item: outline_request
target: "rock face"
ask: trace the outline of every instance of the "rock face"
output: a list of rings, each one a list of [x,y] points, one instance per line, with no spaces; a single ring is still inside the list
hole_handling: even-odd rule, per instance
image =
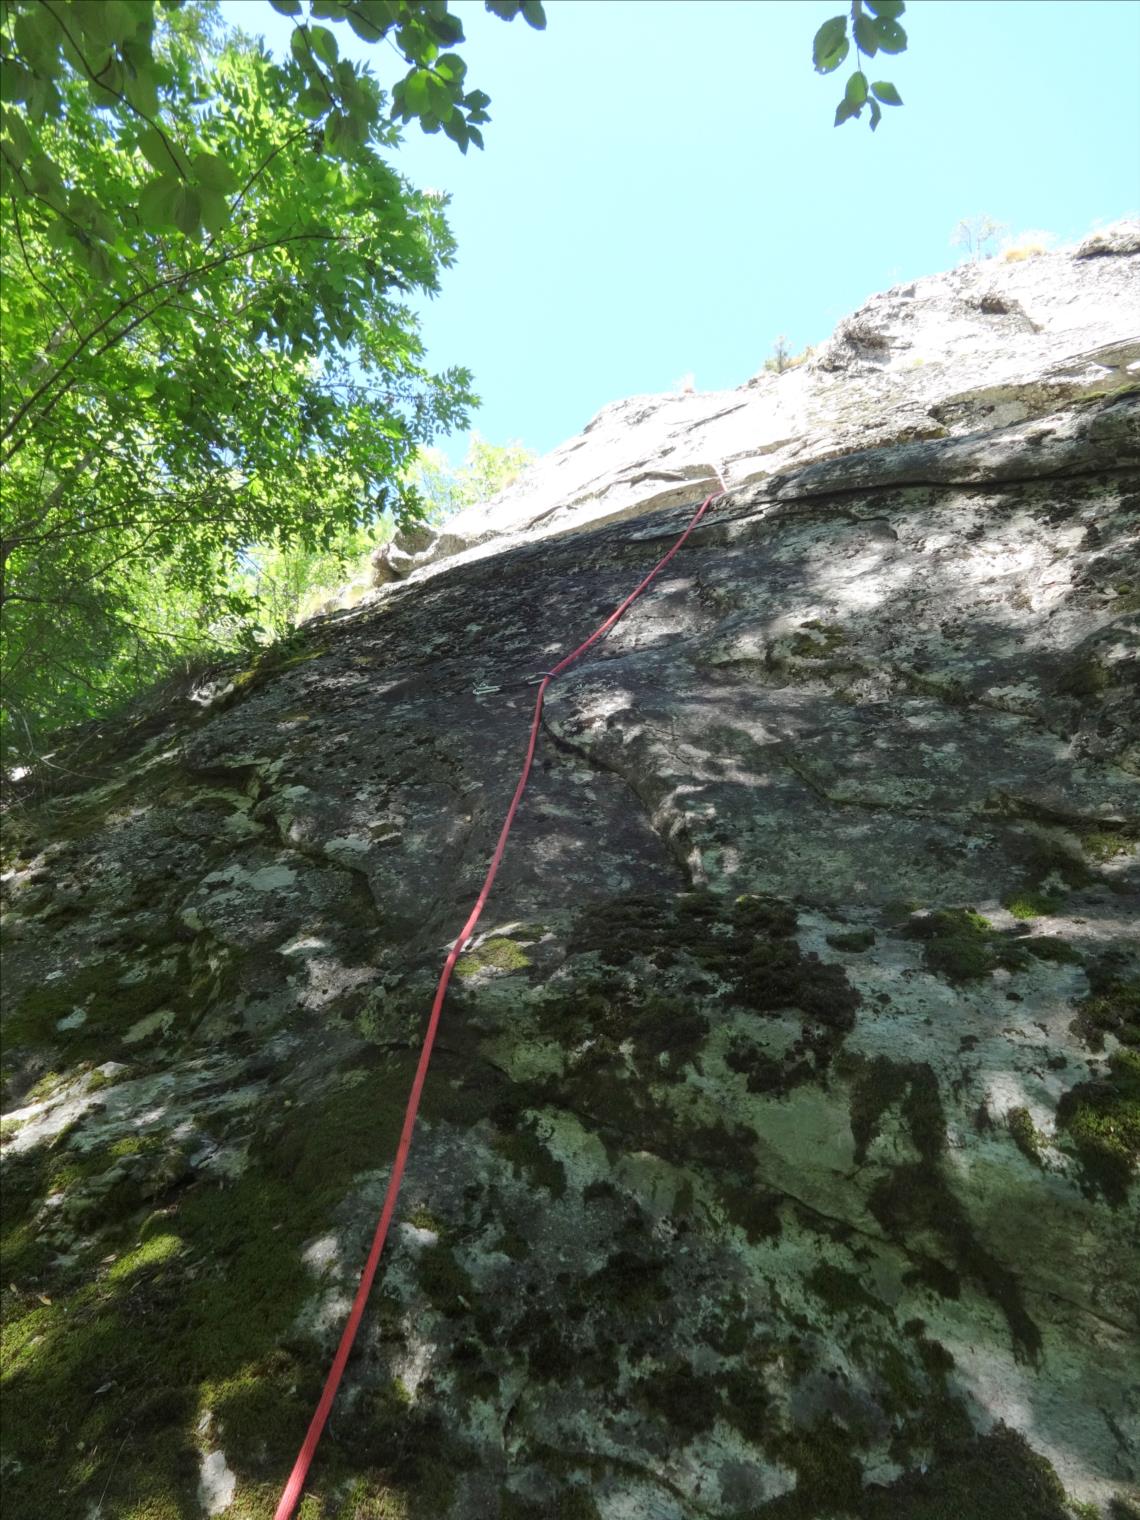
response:
[[[374,585],[411,575],[448,557],[500,553],[513,542],[570,531],[685,502],[722,482],[737,489],[819,461],[878,446],[959,436],[1053,413],[1081,395],[1116,387],[1140,373],[1140,293],[1136,271],[1140,222],[1123,222],[1095,234],[1069,253],[974,263],[873,296],[805,363],[779,375],[762,371],[739,390],[627,398],[604,408],[581,433],[539,461],[491,502],[456,515],[433,537],[419,525],[377,551]]]
[[[1132,381],[1138,256],[1119,227],[1089,253],[968,269],[872,300],[805,368],[731,393],[750,420],[737,450],[706,447],[718,424],[710,397],[643,398],[610,409],[518,486],[360,611],[311,624],[248,671],[68,741],[48,769],[13,786],[6,822],[6,1492],[13,1516],[269,1517],[307,1425],[373,1229],[436,976],[480,884],[522,759],[533,691],[522,683],[583,639],[674,541],[719,468],[730,492],[611,636],[551,689],[535,774],[483,923],[453,982],[392,1239],[301,1513],[310,1517],[867,1520],[1126,1520],[1140,1500],[1140,1257],[1134,1180],[1140,1141],[1137,609],[1140,604],[1140,407]],[[913,373],[898,356],[904,333],[978,298]],[[661,418],[703,407],[693,445],[648,465]]]

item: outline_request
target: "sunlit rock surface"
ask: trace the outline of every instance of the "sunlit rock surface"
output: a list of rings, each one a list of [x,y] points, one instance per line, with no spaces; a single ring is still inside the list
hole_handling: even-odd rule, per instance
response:
[[[1140,606],[1140,430],[1133,364],[1138,253],[1119,227],[1088,255],[975,266],[875,298],[804,368],[730,395],[754,419],[720,452],[708,448],[722,396],[623,402],[544,462],[485,517],[532,539],[455,540],[360,611],[314,623],[247,670],[80,733],[11,790],[5,822],[5,1514],[160,1520],[270,1516],[307,1425],[375,1223],[435,978],[480,884],[521,762],[533,691],[522,683],[584,638],[675,539],[718,466],[731,492],[610,638],[551,689],[536,771],[478,937],[458,964],[391,1242],[301,1513],[308,1519],[837,1520],[1128,1520],[1140,1502],[1137,1159],[1140,1137],[1137,611]],[[683,409],[706,426],[679,442]]]
[[[495,499],[453,517],[430,543],[417,526],[378,551],[374,577],[377,587],[450,557],[498,552],[512,541],[566,532],[688,501],[702,488],[741,487],[808,464],[887,444],[967,436],[1051,412],[1083,395],[1103,392],[1140,375],[1140,221],[1125,221],[1060,252],[983,260],[879,293],[843,322],[825,344],[779,376],[763,370],[738,390],[631,397],[604,407],[579,435],[540,459]]]

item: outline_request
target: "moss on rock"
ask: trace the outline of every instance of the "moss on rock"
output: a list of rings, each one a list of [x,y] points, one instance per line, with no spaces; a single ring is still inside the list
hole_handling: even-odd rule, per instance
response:
[[[1034,1164],[1040,1166],[1041,1162],[1040,1150],[1041,1138],[1034,1124],[1028,1109],[1024,1107],[1015,1107],[1006,1115],[1006,1124],[1010,1135],[1018,1149]]]
[[[911,919],[907,929],[908,936],[923,941],[923,959],[927,969],[957,983],[984,978],[1000,967],[1020,970],[1026,963],[1026,953],[1020,943],[996,932],[987,919],[971,907],[941,909]]]
[[[489,971],[507,973],[524,969],[530,965],[530,960],[514,940],[504,937],[487,939],[482,945],[461,955],[454,968],[456,977],[471,978]]]
[[[1073,1029],[1094,1050],[1103,1050],[1105,1035],[1112,1035],[1124,1045],[1140,1047],[1140,978],[1124,975],[1117,957],[1107,956],[1089,963],[1088,970],[1090,995],[1078,1003]]]
[[[1057,1110],[1057,1127],[1068,1135],[1082,1164],[1085,1191],[1102,1194],[1113,1207],[1123,1205],[1140,1160],[1140,1051],[1124,1047],[1111,1055],[1106,1078],[1078,1084],[1063,1096]]]

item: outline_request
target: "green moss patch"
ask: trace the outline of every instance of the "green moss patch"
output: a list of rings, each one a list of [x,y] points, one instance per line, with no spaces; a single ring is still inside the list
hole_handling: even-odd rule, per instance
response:
[[[1084,958],[1072,945],[1057,936],[1030,936],[1018,941],[1021,948],[1033,958],[1060,964],[1081,964]]]
[[[834,1420],[830,1418],[809,1428],[783,1432],[770,1443],[772,1454],[796,1472],[796,1489],[765,1504],[757,1513],[765,1520],[818,1520],[822,1516],[861,1514],[863,1491],[862,1467],[853,1450],[857,1443],[854,1437]]]
[[[928,1255],[934,1245],[960,1276],[970,1280],[1000,1308],[1008,1324],[1016,1355],[1035,1362],[1041,1351],[1041,1334],[1028,1313],[1015,1275],[987,1251],[977,1238],[968,1215],[950,1188],[938,1167],[923,1161],[894,1168],[875,1184],[869,1198],[869,1208],[887,1235],[912,1250],[916,1247]]]
[[[869,1485],[854,1512],[863,1520],[989,1520],[1069,1520],[1063,1486],[1048,1461],[1034,1452],[1021,1435],[1000,1424],[986,1436],[939,1442],[933,1459],[888,1487]]]
[[[1081,842],[1086,858],[1098,865],[1104,865],[1120,857],[1134,853],[1137,847],[1135,840],[1122,833],[1109,831],[1096,831],[1083,836]]]
[[[586,910],[580,917],[568,946],[573,954],[592,953],[605,967],[637,969],[636,989],[609,975],[580,986],[578,1010],[559,997],[556,1012],[587,1038],[612,1035],[619,1040],[632,1038],[647,1057],[669,1051],[680,1065],[694,1057],[709,1023],[693,1006],[696,1001],[726,1001],[763,1016],[798,1011],[814,1028],[792,1055],[796,1078],[790,1083],[786,1067],[781,1085],[784,1089],[822,1069],[853,1024],[860,998],[841,968],[801,951],[794,938],[796,912],[782,901],[754,896],[727,899],[705,890],[670,899],[633,893]],[[691,989],[691,997],[681,997],[676,988]]]
[[[487,940],[481,946],[462,955],[455,964],[454,973],[458,978],[471,978],[488,971],[507,973],[525,969],[531,962],[523,951],[513,940],[501,937]]]
[[[971,908],[949,908],[939,910],[911,919],[906,930],[908,936],[923,941],[923,959],[927,969],[956,983],[985,978],[998,968],[1021,969],[1026,963],[1026,953],[1020,942],[995,932],[988,920]]]
[[[846,1060],[843,1071],[853,1074],[850,1115],[857,1161],[864,1162],[870,1143],[879,1132],[882,1116],[889,1109],[897,1109],[918,1160],[890,1168],[873,1185],[867,1204],[886,1235],[926,1261],[935,1290],[956,1298],[959,1278],[967,1278],[1000,1307],[1008,1323],[1016,1353],[1035,1360],[1041,1348],[1041,1335],[1026,1311],[1016,1277],[985,1250],[977,1238],[968,1215],[949,1186],[941,1169],[946,1137],[945,1118],[933,1071],[924,1063],[895,1063],[882,1056],[870,1061]]]
[[[181,950],[173,962],[169,958],[152,966],[136,956],[128,960],[115,957],[87,966],[73,976],[47,982],[26,992],[5,1014],[3,1029],[5,1051],[20,1047],[60,1049],[70,1062],[89,1060],[101,1062],[123,1053],[122,1038],[137,1021],[164,1008],[184,1012],[190,1005],[190,973],[186,953]]]
[[[671,1434],[683,1440],[689,1440],[712,1427],[720,1408],[721,1396],[714,1379],[696,1374],[686,1363],[680,1362],[638,1380],[632,1387],[632,1396],[665,1422]]]
[[[825,938],[829,946],[846,953],[860,953],[873,947],[877,938],[871,928],[846,932],[829,933]]]
[[[1070,1138],[1082,1165],[1084,1188],[1091,1194],[1101,1193],[1113,1207],[1124,1203],[1140,1159],[1140,1051],[1124,1047],[1110,1056],[1107,1078],[1079,1084],[1063,1096],[1057,1110],[1057,1126]]]
[[[790,645],[791,652],[800,658],[823,659],[847,644],[847,637],[840,628],[814,619],[801,623],[799,632],[791,636]]]
[[[1112,1035],[1123,1044],[1140,1048],[1140,978],[1125,976],[1115,958],[1110,956],[1088,964],[1090,995],[1078,1003],[1073,1029],[1094,1050],[1103,1050],[1105,1035]]]
[[[1006,1115],[1006,1124],[1010,1135],[1018,1149],[1034,1164],[1040,1166],[1041,1162],[1040,1152],[1041,1138],[1034,1124],[1028,1109],[1024,1107],[1015,1107]]]
[[[538,1137],[533,1127],[524,1122],[497,1135],[493,1143],[495,1151],[510,1164],[515,1175],[525,1177],[531,1186],[548,1191],[554,1199],[560,1198],[565,1194],[567,1185],[565,1168]]]
[[[417,1280],[434,1307],[447,1316],[469,1312],[476,1300],[476,1291],[469,1275],[456,1259],[451,1249],[442,1242],[423,1248],[419,1253],[416,1269]]]
[[[1022,869],[1022,880],[1003,897],[1002,904],[1016,919],[1027,920],[1057,913],[1070,892],[1089,885],[1094,879],[1093,873],[1068,842],[1044,831],[1022,834],[1014,842],[1014,852]]]
[[[1058,694],[1081,700],[1094,698],[1107,689],[1111,682],[1110,673],[1103,662],[1089,655],[1072,661],[1062,672],[1055,683]]]

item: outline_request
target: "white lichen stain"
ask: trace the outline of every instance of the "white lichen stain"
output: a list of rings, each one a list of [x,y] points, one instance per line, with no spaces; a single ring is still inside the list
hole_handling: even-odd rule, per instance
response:
[[[229,1469],[223,1451],[217,1450],[202,1455],[200,1463],[200,1476],[198,1488],[198,1499],[207,1515],[221,1514],[233,1503],[236,1489],[236,1475]]]
[[[338,1238],[333,1234],[318,1238],[310,1243],[302,1253],[302,1259],[305,1264],[314,1274],[324,1276],[340,1264],[340,1248]]]

